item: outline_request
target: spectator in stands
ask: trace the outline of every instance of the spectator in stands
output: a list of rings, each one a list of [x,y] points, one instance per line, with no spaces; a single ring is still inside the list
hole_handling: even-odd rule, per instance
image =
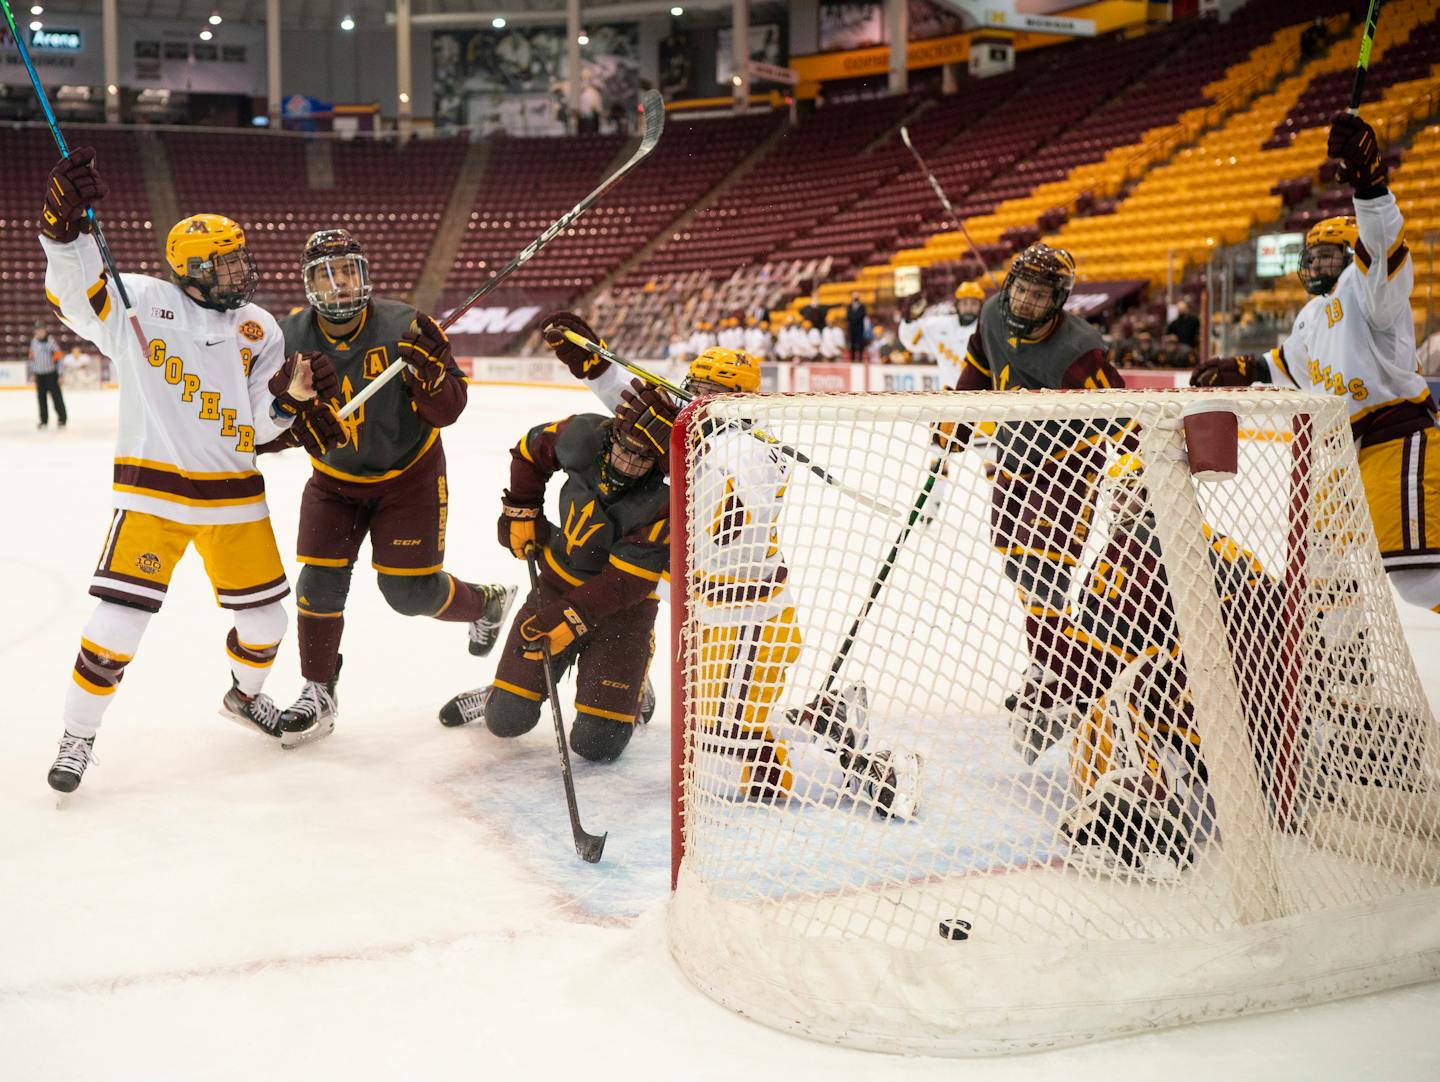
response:
[[[823,325],[829,308],[821,303],[818,289],[812,293],[808,303],[800,309],[801,317],[817,328]]]
[[[1198,317],[1192,314],[1187,300],[1181,298],[1176,307],[1176,315],[1165,328],[1166,333],[1175,335],[1179,342],[1194,349],[1198,349],[1199,341],[1200,323]]]
[[[794,359],[799,363],[813,362],[819,358],[821,346],[821,334],[814,322],[807,319],[803,320],[793,339],[794,353]]]
[[[720,328],[717,335],[717,343],[720,347],[733,350],[744,350],[744,332],[737,317],[726,317],[720,321]]]
[[[38,429],[43,430],[48,426],[48,400],[53,399],[59,428],[64,429],[67,423],[67,413],[62,391],[59,364],[61,354],[49,336],[48,331],[43,323],[37,323],[29,349],[28,368],[35,385],[38,399],[39,417]]]
[[[892,356],[897,347],[896,337],[889,327],[882,323],[875,325],[867,350],[870,362],[884,364],[893,363]]]
[[[845,356],[847,345],[847,334],[841,325],[845,314],[837,309],[831,313],[820,333],[819,352],[820,358],[828,362],[837,362]]]
[[[770,333],[768,321],[752,315],[747,317],[747,326],[744,332],[744,351],[763,360],[772,359],[774,341]]]
[[[852,292],[851,300],[845,312],[850,363],[863,363],[867,334],[866,336],[867,311],[858,292]]]
[[[1302,55],[1307,58],[1312,58],[1321,54],[1328,38],[1324,18],[1317,15],[1312,24],[1303,31],[1300,40],[1300,48]]]
[[[695,330],[690,339],[689,351],[690,357],[695,357],[718,344],[712,323],[707,320],[698,320],[695,325]]]
[[[1142,328],[1136,336],[1133,363],[1135,367],[1153,367],[1157,350],[1153,334],[1149,328]]]
[[[1154,367],[1175,369],[1192,368],[1196,365],[1197,354],[1196,350],[1180,341],[1176,335],[1168,333],[1163,336],[1160,346],[1153,359]]]
[[[666,361],[688,364],[692,356],[690,351],[691,341],[691,336],[686,333],[678,322],[673,322],[665,357]]]

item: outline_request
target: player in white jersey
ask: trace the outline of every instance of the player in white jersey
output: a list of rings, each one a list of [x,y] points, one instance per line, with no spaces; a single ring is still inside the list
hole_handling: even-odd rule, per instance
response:
[[[1400,210],[1387,185],[1387,174],[1372,128],[1357,116],[1341,115],[1332,123],[1328,153],[1342,162],[1339,178],[1353,187],[1355,216],[1325,219],[1308,231],[1299,276],[1311,296],[1284,342],[1265,357],[1224,357],[1198,368],[1191,379],[1196,386],[1237,386],[1263,381],[1347,400],[1367,500],[1385,568],[1397,592],[1410,603],[1440,612],[1440,437],[1433,398],[1418,370],[1410,300],[1415,275]]]
[[[343,430],[328,407],[317,402],[315,387],[324,374],[299,358],[285,360],[279,327],[268,313],[249,302],[259,279],[239,225],[218,215],[195,215],[177,224],[168,234],[166,252],[175,281],[125,274],[123,281],[145,341],[143,347],[89,232],[88,207],[107,193],[88,147],[61,161],[51,173],[41,225],[41,243],[47,257],[46,296],[63,322],[108,355],[121,386],[113,484],[115,511],[89,591],[100,601],[85,627],[64,706],[65,732],[48,783],[61,792],[74,791],[89,763],[97,729],[152,614],[159,611],[175,566],[192,543],[200,554],[220,605],[236,614],[226,644],[233,680],[222,709],[236,720],[277,737],[279,712],[262,690],[287,623],[280,601],[289,591],[269,520],[262,477],[255,468],[255,447],[297,423],[311,442],[343,439]]]

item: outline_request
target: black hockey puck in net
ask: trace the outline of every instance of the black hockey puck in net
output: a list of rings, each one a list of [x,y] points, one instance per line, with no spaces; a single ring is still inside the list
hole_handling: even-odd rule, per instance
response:
[[[943,938],[954,940],[968,940],[971,929],[971,923],[961,918],[950,918],[941,920],[938,925],[939,935]]]

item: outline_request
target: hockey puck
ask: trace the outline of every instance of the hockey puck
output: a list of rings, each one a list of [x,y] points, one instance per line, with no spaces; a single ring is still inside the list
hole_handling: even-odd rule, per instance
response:
[[[971,929],[971,922],[958,918],[943,919],[938,924],[939,935],[943,938],[960,941],[968,939]]]

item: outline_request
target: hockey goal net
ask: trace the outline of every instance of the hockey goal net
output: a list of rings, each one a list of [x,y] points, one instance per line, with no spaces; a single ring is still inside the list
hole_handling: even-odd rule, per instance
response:
[[[1440,976],[1440,741],[1382,571],[1341,401],[1270,391],[730,396],[700,401],[676,425],[672,551],[675,831],[670,946],[681,967],[709,996],[754,1019],[819,1039],[879,1050],[964,1054],[1022,1050],[1344,996]],[[1192,477],[1183,414],[1219,403],[1236,417],[1238,474],[1228,481]]]

